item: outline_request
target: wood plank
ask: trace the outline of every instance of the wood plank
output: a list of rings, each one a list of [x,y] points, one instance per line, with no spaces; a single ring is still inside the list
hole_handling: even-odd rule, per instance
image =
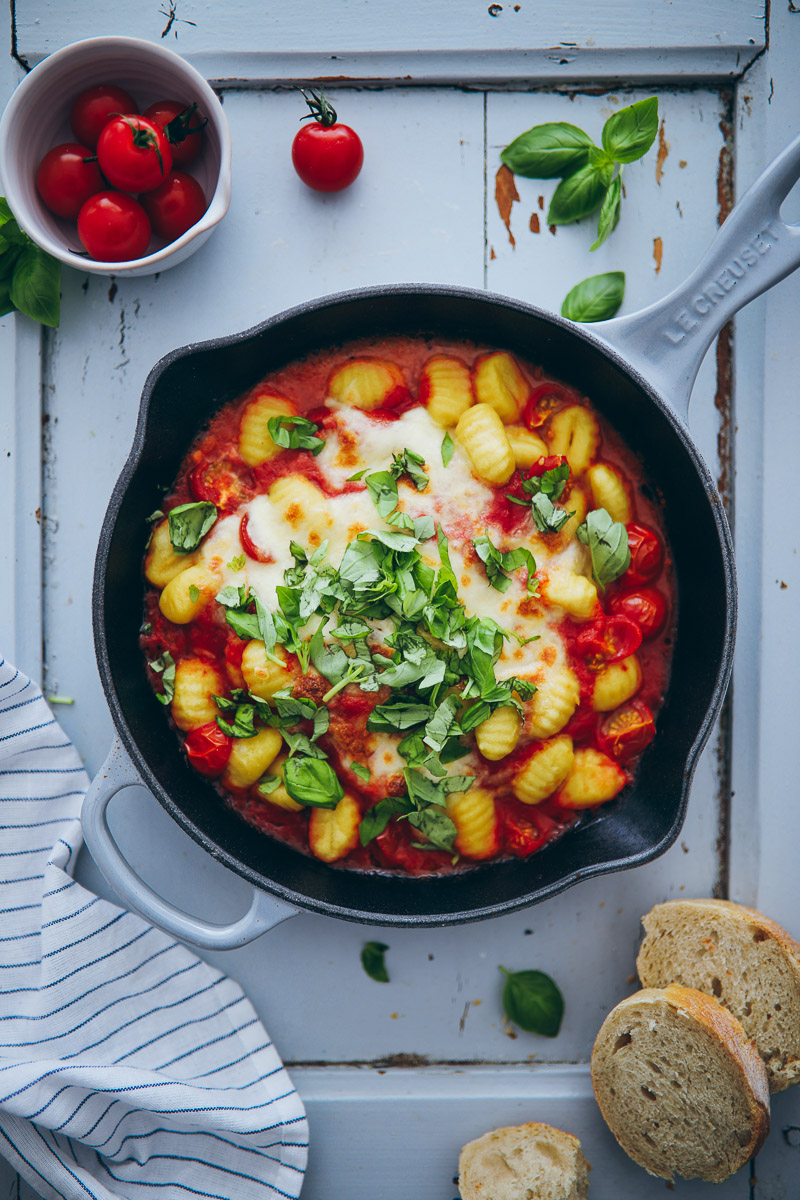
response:
[[[368,0],[355,6],[348,0],[331,0],[321,21],[313,0],[288,5],[240,0],[234,7],[207,0],[126,11],[110,0],[94,0],[69,11],[57,0],[18,0],[15,9],[16,46],[21,59],[31,66],[60,46],[99,32],[161,40],[191,59],[207,77],[215,80],[290,81],[309,79],[351,79],[480,84],[537,79],[570,82],[581,79],[726,78],[740,74],[765,45],[765,0],[712,0],[699,6],[690,0],[652,0],[632,6],[628,0],[575,0],[571,5],[493,4],[454,0],[439,9],[424,0],[407,0],[398,21],[395,0]]]

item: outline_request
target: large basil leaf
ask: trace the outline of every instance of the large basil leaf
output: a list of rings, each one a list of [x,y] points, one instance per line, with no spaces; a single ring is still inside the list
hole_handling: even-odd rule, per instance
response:
[[[299,803],[306,806],[335,809],[344,795],[344,790],[335,772],[328,762],[323,759],[292,757],[286,761],[284,768],[284,784],[289,795]]]
[[[201,540],[217,520],[217,508],[212,502],[200,501],[181,505],[171,510],[168,516],[170,541],[177,554],[186,554],[192,552],[199,546]]]
[[[61,263],[32,243],[23,248],[16,262],[10,288],[10,299],[16,308],[34,320],[51,327],[59,324]]]
[[[643,156],[653,143],[658,131],[658,98],[653,96],[621,109],[607,120],[602,131],[602,146],[618,163],[628,163],[636,160]]]
[[[617,312],[623,301],[625,289],[625,274],[621,271],[614,271],[590,277],[582,281],[570,290],[562,303],[561,314],[570,320],[587,323],[601,321],[611,318]]]
[[[563,225],[575,222],[591,214],[601,205],[614,173],[614,165],[611,161],[599,159],[595,161],[590,161],[583,167],[560,182],[555,191],[551,200],[547,216],[547,225]]]
[[[564,1001],[561,992],[550,976],[538,970],[525,970],[513,973],[501,966],[500,970],[507,976],[503,994],[503,1007],[508,1018],[527,1032],[553,1037],[558,1035],[564,1011]]]
[[[603,244],[616,227],[620,219],[622,187],[621,175],[617,175],[611,182],[602,205],[598,222],[598,236],[590,248],[593,252]]]
[[[500,153],[501,160],[515,174],[530,178],[559,178],[575,171],[586,164],[592,141],[584,131],[570,123],[558,122],[538,125],[518,136]]]
[[[627,530],[624,524],[614,521],[604,508],[590,511],[585,521],[576,531],[577,539],[589,547],[592,563],[592,573],[598,585],[604,592],[607,585],[617,579],[628,569],[631,560],[629,551]]]

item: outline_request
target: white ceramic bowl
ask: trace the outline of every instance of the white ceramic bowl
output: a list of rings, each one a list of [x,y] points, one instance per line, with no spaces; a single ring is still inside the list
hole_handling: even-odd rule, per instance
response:
[[[4,194],[20,226],[40,247],[66,264],[87,273],[136,276],[156,273],[183,262],[205,242],[230,206],[231,148],[229,127],[220,102],[206,80],[180,56],[157,44],[129,37],[98,37],[74,43],[53,53],[33,69],[18,86],[0,119],[0,179]],[[76,141],[68,120],[73,99],[85,88],[102,83],[114,83],[130,93],[141,111],[159,99],[175,99],[190,104],[196,101],[200,115],[208,118],[201,155],[187,170],[197,178],[209,202],[205,216],[178,239],[169,243],[154,236],[144,257],[114,264],[89,259],[78,239],[76,222],[54,217],[41,202],[35,184],[36,168],[47,151],[57,144]]]

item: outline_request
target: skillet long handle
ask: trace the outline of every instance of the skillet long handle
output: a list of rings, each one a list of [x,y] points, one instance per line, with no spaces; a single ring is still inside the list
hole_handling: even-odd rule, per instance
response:
[[[83,803],[81,819],[85,840],[95,862],[112,888],[136,912],[169,934],[204,949],[217,950],[231,949],[248,943],[283,921],[298,914],[298,910],[255,888],[250,908],[243,917],[229,925],[211,924],[178,909],[156,893],[141,879],[122,855],[108,827],[107,808],[112,798],[127,787],[144,786],[135,768],[119,741],[115,740],[105,762],[91,783]]]
[[[780,206],[800,176],[800,135],[770,164],[730,213],[700,264],[684,283],[658,302],[634,314],[593,325],[591,329],[620,352],[686,419],[691,391],[703,357],[717,333],[738,310],[800,266],[800,225],[789,225],[780,218]]]

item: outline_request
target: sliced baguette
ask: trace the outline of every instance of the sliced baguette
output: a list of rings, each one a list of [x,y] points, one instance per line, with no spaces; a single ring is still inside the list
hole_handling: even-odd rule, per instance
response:
[[[462,1200],[586,1200],[589,1182],[588,1173],[590,1166],[581,1151],[579,1139],[547,1124],[531,1122],[517,1127],[505,1127],[487,1133],[463,1147],[459,1160],[459,1190]]]
[[[663,987],[672,981],[714,996],[737,1017],[766,1064],[771,1092],[782,1091],[800,1080],[800,945],[776,923],[752,909],[722,900],[703,899],[672,901],[657,905],[642,919],[646,933],[637,958],[637,970],[642,987]]]
[[[713,998],[696,990],[671,985],[664,989],[645,989],[622,1001],[607,1017],[595,1041],[591,1063],[593,1086],[602,1115],[625,1153],[652,1174],[671,1181],[675,1173],[687,1178],[721,1183],[742,1166],[761,1147],[769,1128],[769,1091],[765,1066],[737,1020]]]

